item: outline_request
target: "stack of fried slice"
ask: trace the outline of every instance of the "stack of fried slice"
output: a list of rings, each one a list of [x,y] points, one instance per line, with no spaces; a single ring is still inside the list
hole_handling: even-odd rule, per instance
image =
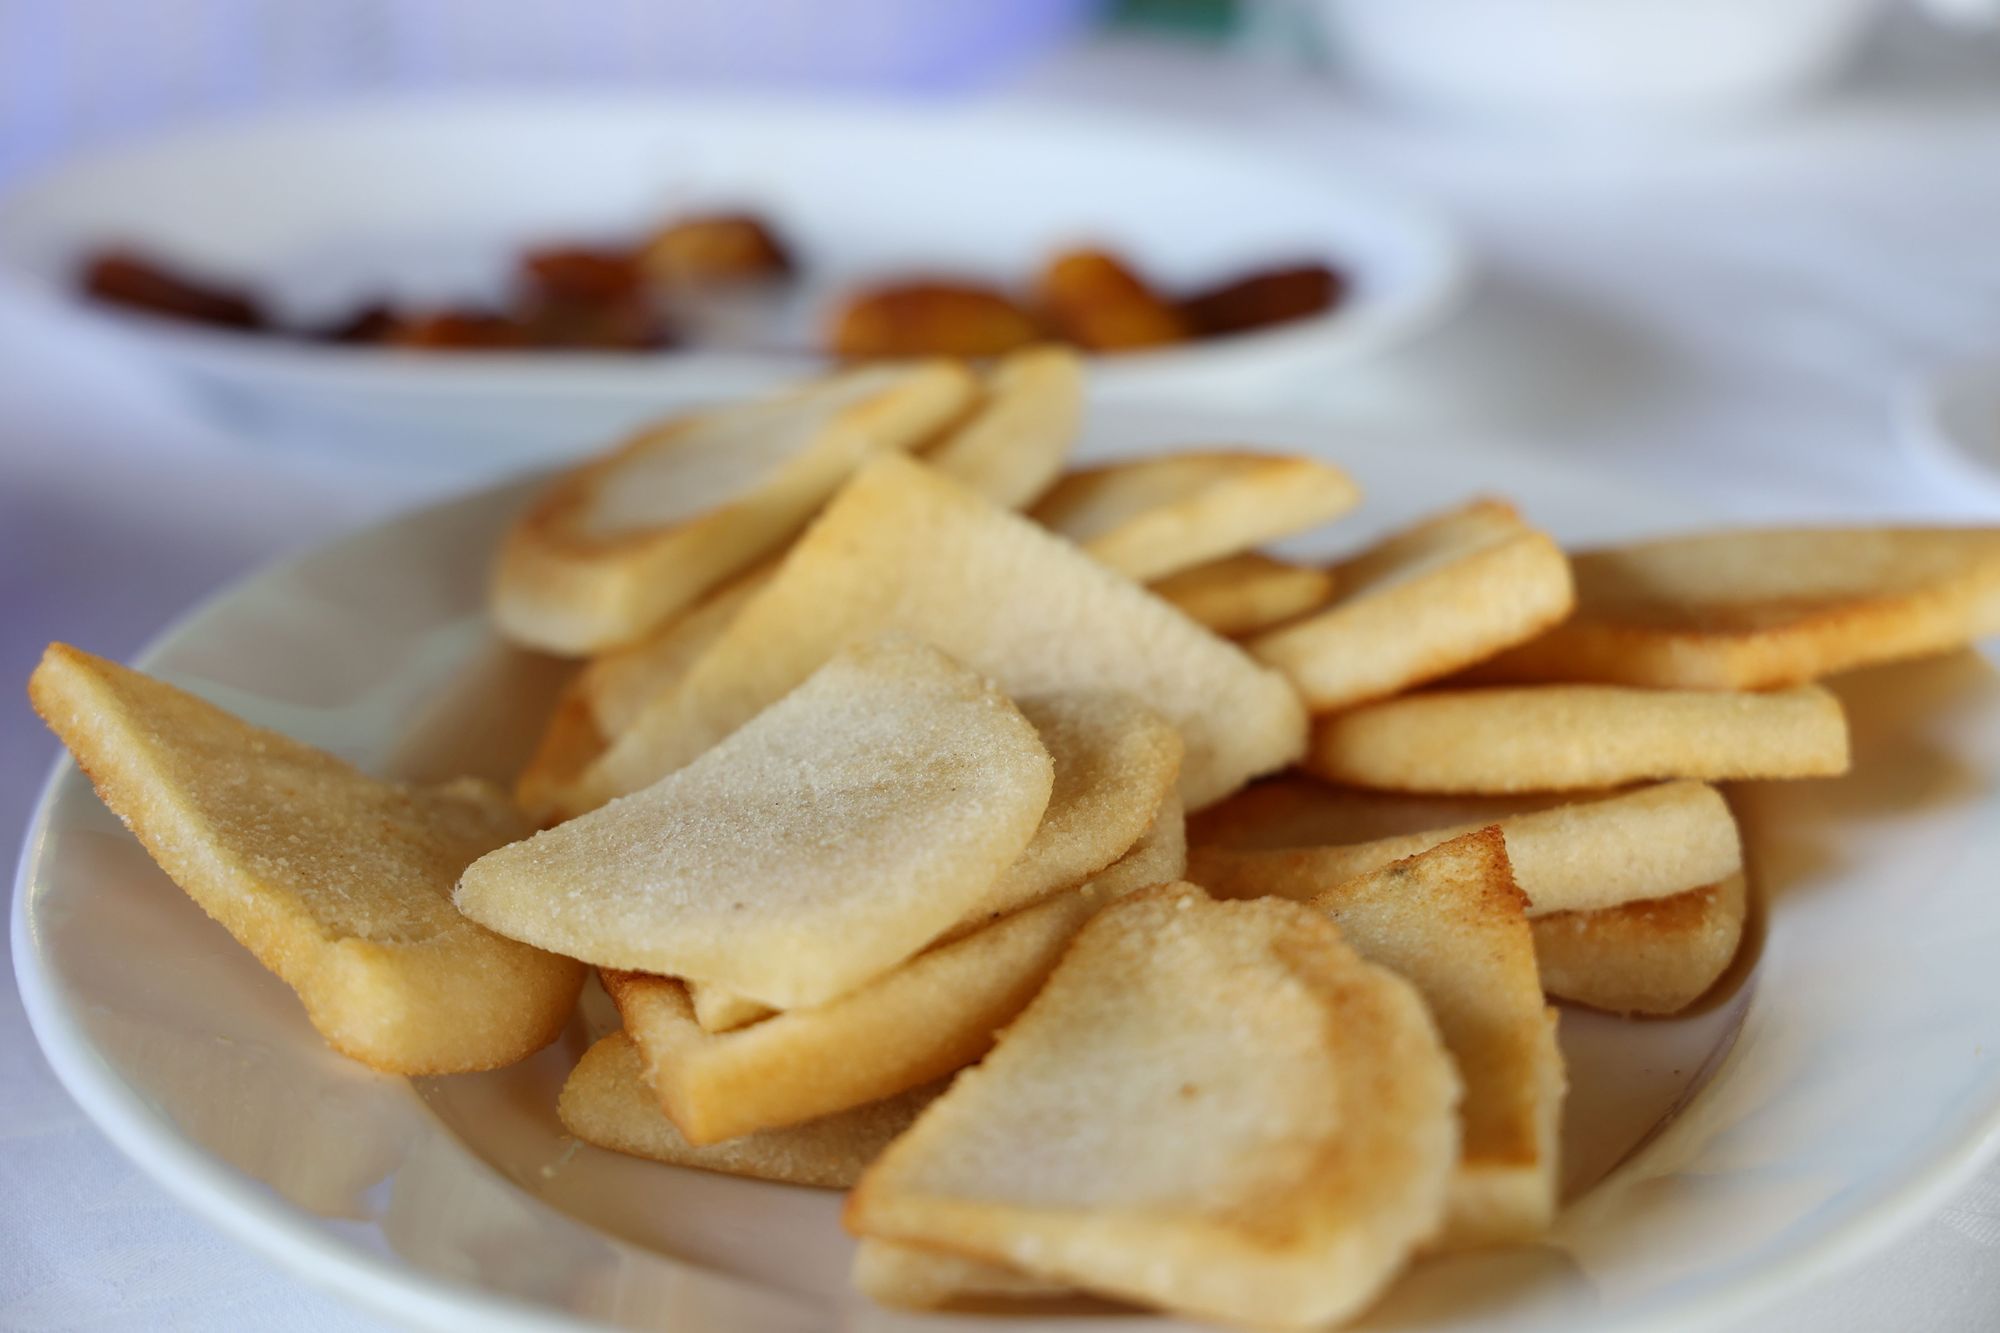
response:
[[[846,1224],[864,1239],[856,1277],[876,1297],[897,1304],[940,1304],[959,1294],[1022,1294],[1067,1287],[1243,1325],[1317,1327],[1363,1307],[1452,1216],[1463,1173],[1461,1122],[1490,1115],[1509,1145],[1546,1164],[1560,1078],[1532,975],[1526,980],[1525,1047],[1474,1016],[1503,975],[1533,961],[1524,939],[1509,962],[1440,983],[1441,1023],[1426,1006],[1423,981],[1405,980],[1358,941],[1372,932],[1382,953],[1421,957],[1434,922],[1395,886],[1328,907],[1272,899],[1218,904],[1190,883],[1153,888],[1109,907],[1084,929],[1043,990],[981,1065],[961,1075],[867,1171],[847,1203]],[[1479,1066],[1461,1111],[1459,1062]],[[1367,929],[1335,926],[1340,910],[1372,917]]]
[[[562,1113],[578,1136],[626,1151],[819,1184],[851,1173],[813,1148],[867,1142],[917,1090],[977,1059],[1040,985],[1071,936],[1106,901],[1182,873],[1185,847],[1177,784],[1182,747],[1178,733],[1129,694],[1081,689],[1008,700],[988,681],[918,641],[890,635],[843,650],[799,687],[717,746],[648,789],[481,859],[462,876],[457,901],[469,917],[598,965],[625,1024],[573,1078]],[[633,1069],[647,1086],[651,1110],[636,1117],[634,1095],[606,1071]],[[751,1157],[704,1159],[696,1151],[741,1140]]]

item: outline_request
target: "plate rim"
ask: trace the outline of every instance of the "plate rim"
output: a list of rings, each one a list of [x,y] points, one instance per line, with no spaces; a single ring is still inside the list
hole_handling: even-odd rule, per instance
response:
[[[53,761],[31,809],[13,882],[10,949],[25,1015],[39,1049],[72,1101],[119,1152],[194,1214],[296,1277],[386,1318],[427,1328],[458,1329],[470,1315],[508,1333],[596,1333],[615,1325],[520,1301],[369,1252],[317,1227],[295,1207],[189,1139],[170,1119],[151,1108],[98,1051],[58,999],[35,943],[29,891],[46,851],[51,814],[68,781],[88,781],[65,752]],[[1633,1311],[1604,1326],[1614,1333],[1665,1333],[1745,1318],[1802,1288],[1808,1281],[1859,1261],[1905,1235],[1978,1170],[2000,1158],[2000,1097],[1970,1115],[1950,1140],[1936,1146],[1918,1169],[1895,1180],[1864,1211],[1835,1224],[1792,1254],[1663,1309]],[[132,666],[146,668],[192,625],[256,583],[279,578],[340,547],[369,540],[396,526],[425,523],[453,507],[494,502],[503,494],[533,484],[533,474],[497,479],[396,512],[242,571],[178,612],[131,657]],[[1713,1081],[1703,1083],[1675,1114],[1683,1115],[1706,1096]],[[1298,414],[1217,412],[1218,419],[1251,415],[1295,421]],[[1973,651],[2000,667],[2000,649],[1978,644]],[[1617,1167],[1613,1177],[1644,1157],[1636,1152]],[[402,1090],[422,1103],[405,1079]]]

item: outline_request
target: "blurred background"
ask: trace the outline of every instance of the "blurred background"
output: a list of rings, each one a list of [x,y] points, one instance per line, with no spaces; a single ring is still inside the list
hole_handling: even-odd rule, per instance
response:
[[[1196,400],[1318,438],[1485,451],[1493,476],[1448,479],[1454,493],[1503,479],[1511,457],[1619,476],[1713,519],[1974,518],[2000,513],[2000,44],[1982,0],[0,0],[0,650],[0,679],[19,683],[51,637],[127,658],[193,599],[273,557],[524,464],[522,453],[437,446],[465,422],[290,413],[285,396],[306,383],[334,404],[422,397],[398,364],[333,381],[313,367],[346,350],[294,344],[248,352],[208,331],[123,324],[76,296],[73,265],[105,236],[61,226],[109,198],[127,239],[165,235],[190,256],[249,246],[281,202],[252,188],[190,202],[174,177],[117,177],[117,157],[214,124],[258,126],[293,113],[494,95],[710,95],[851,108],[934,133],[946,112],[1031,118],[1053,161],[1083,162],[1049,191],[1129,207],[1131,236],[1109,221],[1103,239],[1163,265],[1237,232],[1256,238],[1279,207],[1349,219],[1323,255],[1351,285],[1320,340],[1240,344],[1222,374],[1186,360],[1131,382],[1127,398]],[[0,1176],[0,1219],[0,1328],[369,1328],[364,1318],[299,1287],[181,1213],[86,1127],[33,1053],[10,985],[0,993]],[[1988,1179],[1900,1247],[1760,1325],[1825,1330],[2000,1326],[2000,1184]],[[829,191],[850,235],[895,235],[975,202],[992,145],[970,137],[935,171],[875,160],[865,190]],[[18,828],[56,748],[24,707],[0,710],[0,818]],[[441,199],[473,179],[559,214],[537,160],[450,164],[422,184]],[[358,218],[404,204],[363,175],[322,186]],[[483,369],[455,403],[539,392],[528,369]],[[1407,296],[1392,331],[1349,337],[1381,292]],[[1292,262],[1316,239],[1301,223],[1245,259]],[[566,412],[553,408],[561,448],[605,444]],[[671,350],[642,384],[663,405],[674,396]],[[314,282],[314,264],[290,260],[259,280]]]

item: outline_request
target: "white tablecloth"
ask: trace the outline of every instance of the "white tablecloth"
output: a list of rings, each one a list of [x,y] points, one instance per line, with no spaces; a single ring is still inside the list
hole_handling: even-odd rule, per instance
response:
[[[1004,94],[1034,100],[1133,106],[1408,183],[1447,204],[1467,226],[1485,267],[1478,298],[1460,322],[1405,352],[1317,387],[1286,406],[1407,439],[1413,449],[1440,433],[1483,436],[1706,494],[1744,517],[1969,516],[1979,504],[1906,459],[1893,410],[1913,375],[2000,345],[2000,71],[1978,52],[1882,59],[1850,90],[1805,117],[1723,138],[1577,140],[1555,148],[1526,135],[1473,135],[1363,114],[1313,81],[1280,69],[1221,68],[1195,56],[1115,47],[1067,58]],[[0,311],[0,667],[13,702],[0,709],[0,849],[11,847],[55,749],[17,693],[43,643],[54,637],[128,656],[189,601],[265,559],[468,482],[434,466],[257,446],[209,425],[176,390],[95,337]],[[380,1325],[277,1271],[180,1208],[101,1140],[52,1080],[9,985],[0,988],[0,1329],[362,1330]],[[2000,1171],[1990,1172],[1886,1253],[1818,1283],[1755,1322],[1755,1327],[1849,1333],[1887,1328],[2000,1328]]]

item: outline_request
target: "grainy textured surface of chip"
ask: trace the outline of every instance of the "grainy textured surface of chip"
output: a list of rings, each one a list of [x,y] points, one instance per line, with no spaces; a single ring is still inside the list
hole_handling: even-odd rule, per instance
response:
[[[606,972],[605,981],[633,1038],[645,1053],[651,1083],[665,1111],[691,1140],[704,1143],[831,1113],[945,1076],[987,1052],[997,1031],[1033,997],[1078,929],[1104,905],[1131,891],[1177,878],[1185,867],[1184,825],[1177,801],[1170,801],[1144,839],[1127,856],[1074,891],[1058,894],[975,932],[931,948],[873,983],[824,1006],[790,1010],[730,1031],[707,1032],[696,1019],[681,983],[664,977]]]
[[[1386,790],[1445,793],[1500,793],[1573,790],[1668,778],[1719,780],[1832,776],[1847,772],[1849,759],[1846,721],[1837,699],[1816,685],[1762,694],[1650,690],[1607,686],[1551,685],[1423,692],[1324,717],[1316,725],[1304,767],[1327,780]]]
[[[2000,632],[2000,529],[1855,528],[1723,532],[1578,553],[1573,559],[1579,602],[1573,618],[1479,670],[1485,679],[1594,681],[1662,687],[1738,690],[1787,686],[1859,666],[1943,652]]]
[[[1104,911],[1080,934],[1047,986],[982,1064],[962,1075],[868,1171],[849,1199],[845,1220],[856,1235],[930,1246],[1112,1296],[1231,1323],[1306,1328],[1348,1315],[1370,1301],[1441,1221],[1457,1152],[1458,1081],[1420,996],[1401,978],[1361,960],[1324,915],[1280,899],[1215,904],[1190,884],[1145,890]]]
[[[1121,461],[1070,472],[1031,511],[1037,520],[1080,545],[1096,559],[1136,580],[1150,581],[1316,526],[1349,511],[1359,500],[1359,490],[1344,472],[1326,463],[1300,456],[1233,451],[1186,451]]]
[[[558,478],[503,538],[492,581],[491,608],[502,633],[527,646],[569,655],[589,654],[633,642],[790,539],[861,462],[876,452],[913,449],[962,412],[976,388],[970,371],[949,362],[850,371],[779,396],[676,419]]]
[[[698,762],[640,793],[482,858],[462,875],[456,897],[462,911],[498,931],[589,962],[694,978],[779,1008],[823,1003],[885,972],[956,924],[1028,844],[1049,800],[1054,766],[1029,723],[989,682],[914,639],[888,637],[853,646]]]
[[[176,884],[298,994],[313,1025],[336,1050],[387,1073],[436,1074],[493,1068],[521,1059],[554,1038],[572,1010],[584,976],[579,964],[501,937],[463,917],[450,902],[453,880],[478,855],[528,834],[531,825],[502,794],[477,781],[414,788],[374,780],[331,755],[232,716],[195,696],[112,662],[59,644],[51,646],[30,682],[30,698],[111,808]]]
[[[1531,1239],[1547,1229],[1556,1209],[1558,1121],[1566,1082],[1555,1038],[1555,1014],[1545,1006],[1524,896],[1515,885],[1500,829],[1491,826],[1354,877],[1339,857],[1321,850],[1207,859],[1190,867],[1212,893],[1239,898],[1273,895],[1308,903],[1333,917],[1344,939],[1366,959],[1394,971],[1415,985],[1429,1007],[1464,1084],[1461,1157],[1439,1246],[1446,1248]]]
[[[1189,808],[1198,808],[1295,759],[1304,747],[1305,715],[1284,679],[1033,523],[986,502],[919,463],[889,455],[866,466],[796,545],[773,580],[668,697],[660,699],[596,764],[591,799],[600,802],[644,786],[690,761],[795,685],[847,641],[893,628],[916,635],[995,679],[1013,696],[1087,687],[1127,690],[1175,726],[1186,745],[1180,788]]]
[[[1214,859],[1266,858],[1276,865],[1294,849],[1310,849],[1308,858],[1349,875],[1362,874],[1491,824],[1504,833],[1515,881],[1530,900],[1529,916],[1594,909],[1677,894],[1731,876],[1742,867],[1741,841],[1734,817],[1719,791],[1704,783],[1684,779],[1581,800],[1557,797],[1412,799],[1300,780],[1277,779],[1247,790],[1208,812],[1191,829],[1190,878],[1208,885],[1203,869]],[[1401,825],[1418,831],[1390,832]]]
[[[1511,506],[1496,500],[1480,500],[1402,531],[1333,569],[1338,594],[1331,604],[1303,620],[1255,637],[1247,645],[1255,656],[1285,672],[1313,711],[1329,711],[1388,696],[1445,676],[1528,639],[1565,617],[1574,602],[1567,558],[1548,535],[1527,524]]]
[[[925,1088],[805,1124],[749,1135],[700,1148],[690,1144],[664,1115],[645,1082],[639,1050],[623,1032],[614,1032],[593,1044],[567,1078],[558,1103],[559,1119],[571,1135],[596,1146],[673,1165],[804,1186],[847,1189],[892,1139],[905,1130],[937,1090]]]

